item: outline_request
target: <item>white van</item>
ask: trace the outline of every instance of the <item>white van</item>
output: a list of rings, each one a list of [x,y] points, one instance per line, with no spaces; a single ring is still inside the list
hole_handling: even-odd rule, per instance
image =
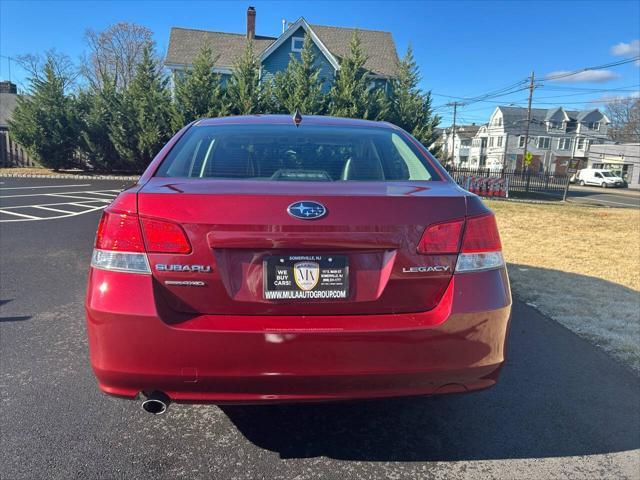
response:
[[[613,187],[624,187],[624,180],[609,170],[601,169],[587,168],[579,171],[576,176],[578,183],[583,186],[586,185],[596,185],[604,188]]]

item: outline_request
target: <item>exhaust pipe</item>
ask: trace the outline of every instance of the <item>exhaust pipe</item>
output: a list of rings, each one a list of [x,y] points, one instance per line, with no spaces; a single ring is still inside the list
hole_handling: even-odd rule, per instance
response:
[[[170,403],[170,400],[168,396],[162,392],[158,391],[154,391],[148,395],[146,399],[142,404],[142,409],[145,411],[154,415],[160,415],[166,412]]]

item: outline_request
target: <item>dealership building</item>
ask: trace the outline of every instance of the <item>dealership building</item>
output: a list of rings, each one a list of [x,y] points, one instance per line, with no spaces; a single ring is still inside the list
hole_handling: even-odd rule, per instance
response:
[[[626,180],[630,188],[640,189],[640,143],[625,143],[623,144],[595,144],[591,145],[588,155],[588,167],[593,168],[602,168],[611,170],[616,172]]]

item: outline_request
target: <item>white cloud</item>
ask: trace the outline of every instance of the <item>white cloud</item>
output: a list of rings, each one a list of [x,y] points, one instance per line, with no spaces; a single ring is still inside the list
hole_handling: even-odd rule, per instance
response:
[[[595,83],[604,83],[619,78],[618,74],[609,70],[587,70],[572,75],[562,76],[571,73],[571,71],[557,71],[547,74],[545,78],[551,81],[565,83],[584,83],[588,82]],[[562,78],[553,79],[557,76]]]
[[[636,39],[628,43],[621,42],[613,46],[610,50],[612,55],[619,56],[635,56],[640,55],[640,39]]]
[[[640,91],[636,91],[627,96],[605,95],[590,101],[589,103],[602,104],[611,103],[625,100],[629,98],[640,98]]]

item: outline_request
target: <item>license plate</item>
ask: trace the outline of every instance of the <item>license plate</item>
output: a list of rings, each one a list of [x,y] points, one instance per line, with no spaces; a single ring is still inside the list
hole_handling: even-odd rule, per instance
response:
[[[264,298],[268,300],[327,300],[346,299],[348,295],[348,257],[340,255],[284,255],[266,257],[263,262],[264,280]]]

